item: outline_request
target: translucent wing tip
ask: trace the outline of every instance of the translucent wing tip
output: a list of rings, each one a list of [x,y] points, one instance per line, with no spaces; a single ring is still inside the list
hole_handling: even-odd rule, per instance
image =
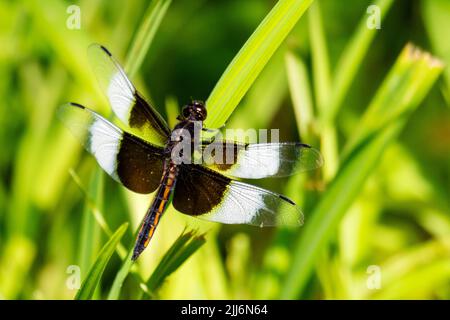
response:
[[[98,43],[93,43],[89,45],[87,49],[88,53],[88,55],[93,52],[103,51],[105,53],[109,56],[112,57],[112,55],[110,51],[104,46]]]
[[[319,150],[318,150],[314,148],[310,147],[311,153],[315,154],[315,164],[317,165],[317,169],[318,168],[322,166],[323,166],[324,162],[323,156],[322,155]]]
[[[297,205],[295,205],[295,208],[297,212],[295,216],[288,217],[283,221],[282,225],[286,226],[295,227],[299,227],[303,225],[304,223],[304,215],[303,213]]]
[[[279,223],[280,225],[289,226],[297,226],[295,227],[302,226],[304,223],[304,217],[303,213],[300,208],[294,201],[289,198],[285,196],[280,194],[279,197],[285,201],[285,205],[287,205],[289,209],[287,210],[281,210],[282,212]]]
[[[65,123],[68,117],[68,113],[70,113],[73,108],[85,109],[85,107],[77,103],[73,102],[68,102],[57,107],[56,112],[57,116],[59,120]]]
[[[321,154],[319,150],[311,146],[306,144],[300,143],[299,146],[301,147],[300,150],[301,162],[300,160],[301,166],[301,171],[308,171],[316,169],[323,166],[324,162],[323,156]]]
[[[304,215],[301,211],[297,220],[297,224],[298,222],[297,226],[302,226],[304,223]]]
[[[87,51],[89,52],[93,50],[97,50],[100,49],[104,50],[108,53],[110,52],[102,45],[98,43],[92,43],[88,46]]]

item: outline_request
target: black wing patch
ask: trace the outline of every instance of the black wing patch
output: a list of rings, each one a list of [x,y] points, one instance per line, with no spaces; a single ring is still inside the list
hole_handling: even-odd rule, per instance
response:
[[[129,133],[123,131],[93,111],[81,105],[73,103],[69,103],[60,107],[58,111],[58,116],[63,122],[82,143],[85,147],[95,158],[101,167],[113,178],[132,191],[145,194],[153,192],[158,187],[163,171],[163,149],[157,146],[151,144]]]
[[[183,213],[201,218],[206,220],[228,224],[246,224],[260,226],[293,225],[297,226],[303,224],[303,215],[299,207],[291,200],[284,196],[258,187],[233,180],[204,167],[197,165],[183,165],[180,168],[174,192],[173,202],[174,208]]]

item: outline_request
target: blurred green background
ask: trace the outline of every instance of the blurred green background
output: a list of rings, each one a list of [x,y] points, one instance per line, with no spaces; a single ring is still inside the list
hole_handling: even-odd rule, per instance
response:
[[[390,141],[368,175],[361,178],[361,187],[350,195],[338,188],[353,183],[351,171],[344,180],[347,144],[367,122],[375,125],[380,121],[376,112],[365,112],[408,41],[438,57],[446,65],[450,64],[450,0],[413,0],[378,1],[382,9],[381,29],[369,31],[364,27],[371,1],[359,0],[345,1],[319,0],[308,10],[273,56],[227,122],[227,128],[280,128],[281,141],[304,141],[322,150],[326,165],[316,172],[287,179],[273,179],[254,183],[288,195],[300,203],[305,215],[305,226],[295,230],[224,225],[202,222],[169,209],[132,274],[127,277],[118,297],[124,299],[148,297],[167,299],[399,299],[403,298],[450,299],[450,73],[447,67],[431,88],[424,89],[424,99],[417,98],[417,109],[409,115],[397,138]],[[152,197],[132,194],[98,171],[96,162],[55,118],[55,108],[68,101],[76,101],[107,115],[110,111],[88,65],[86,50],[90,43],[97,42],[107,47],[123,65],[149,7],[148,1],[2,1],[0,5],[0,188],[0,299],[72,299],[77,291],[74,270],[79,267],[82,282],[108,237],[92,213],[102,216],[112,231],[127,220],[131,224],[121,242],[127,252],[134,244],[134,233]],[[227,66],[276,2],[267,0],[175,0],[170,3],[140,68],[133,78],[135,85],[173,125],[180,105],[192,98],[206,100]],[[148,278],[169,248],[186,228],[205,232],[206,243],[149,295],[140,280]],[[120,255],[113,255],[94,293],[93,298],[106,298],[122,264]],[[348,204],[325,225],[313,215],[328,217],[323,198],[331,204],[345,198]],[[81,16],[80,29],[67,29],[68,6],[79,5]],[[350,47],[355,40],[361,56],[342,64],[342,53]],[[336,115],[330,121],[321,122],[320,113],[334,103],[338,105]],[[347,87],[334,77],[340,66],[351,70]],[[311,244],[311,249],[307,263],[301,251]],[[413,85],[404,96],[422,91]],[[394,99],[379,107],[397,106]]]

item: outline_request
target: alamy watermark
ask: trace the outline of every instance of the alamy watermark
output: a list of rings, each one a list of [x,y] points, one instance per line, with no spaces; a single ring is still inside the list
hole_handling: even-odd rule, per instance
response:
[[[69,265],[66,270],[66,274],[70,275],[66,278],[66,287],[70,290],[76,290],[80,289],[81,285],[81,270],[79,266],[77,265]]]
[[[366,11],[369,16],[366,21],[366,24],[367,28],[372,30],[375,29],[381,29],[381,10],[379,6],[375,5],[370,5],[367,9]]]
[[[77,5],[71,5],[67,7],[66,12],[69,15],[66,20],[66,27],[71,30],[79,30],[81,27],[81,10],[79,6]]]
[[[174,146],[171,150],[171,160],[176,164],[204,164],[208,165],[213,164],[234,164],[236,161],[236,156],[246,147],[248,143],[279,143],[279,129],[271,129],[269,134],[269,130],[265,129],[250,129],[246,130],[238,129],[227,129],[224,136],[220,131],[214,136],[213,140],[205,144],[201,138],[202,126],[202,122],[198,121],[194,121],[193,132],[186,129],[177,129],[172,131],[171,140]],[[246,143],[234,143],[236,139],[242,141]],[[264,154],[256,154],[253,156],[264,156]]]
[[[368,265],[366,272],[368,275],[366,282],[367,288],[370,290],[377,290],[381,289],[382,277],[381,269],[379,266],[375,265],[370,265],[369,267]]]

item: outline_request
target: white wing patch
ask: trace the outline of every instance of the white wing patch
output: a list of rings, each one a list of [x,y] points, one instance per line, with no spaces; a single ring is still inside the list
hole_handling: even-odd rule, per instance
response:
[[[89,137],[89,150],[97,160],[100,166],[110,175],[114,178],[118,179],[116,172],[117,164],[117,155],[119,151],[121,140],[121,136],[111,129],[110,125],[98,118],[93,123],[89,129],[90,134]]]
[[[279,148],[267,148],[266,145],[256,145],[258,144],[250,146],[246,149],[240,151],[237,164],[230,168],[230,174],[237,177],[246,177],[250,179],[257,179],[276,175],[279,170],[280,162],[280,152]]]
[[[131,108],[134,105],[135,101],[134,93],[132,89],[133,88],[129,81],[123,74],[120,70],[112,76],[107,89],[107,95],[111,106],[114,112],[121,121],[128,123],[129,116]]]
[[[229,185],[226,192],[224,201],[217,206],[211,213],[199,216],[198,217],[206,220],[228,224],[247,224],[261,227],[285,225],[295,226],[299,226],[303,224],[303,215],[299,207],[294,203],[286,198],[275,193],[252,185],[236,181],[232,181]]]
[[[259,179],[270,177],[280,177],[289,176],[296,173],[315,169],[319,167],[323,164],[323,159],[319,151],[305,144],[293,142],[253,144],[246,145],[233,142],[222,142],[218,141],[206,146],[204,154],[204,165],[220,173],[233,178]],[[221,151],[212,156],[207,153],[214,148],[220,151],[224,149],[226,153],[224,157]],[[237,148],[237,157],[229,157],[228,152],[236,152]],[[225,164],[225,166],[220,165]]]
[[[252,223],[258,215],[259,211],[265,207],[263,196],[257,189],[243,188],[236,190],[236,188],[230,187],[227,191],[227,195],[224,201],[220,206],[219,210],[211,215],[210,220],[212,221],[230,224],[252,224]],[[245,199],[245,201],[240,200],[239,198]],[[239,182],[234,182],[235,184]]]

